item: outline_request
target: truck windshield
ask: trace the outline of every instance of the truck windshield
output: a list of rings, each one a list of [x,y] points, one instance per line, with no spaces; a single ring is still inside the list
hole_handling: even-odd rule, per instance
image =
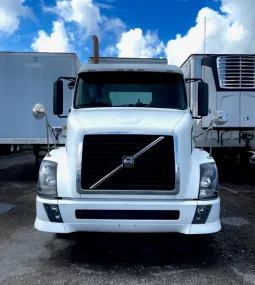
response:
[[[163,108],[179,109],[183,110],[187,108],[186,93],[182,75],[175,73],[151,72],[125,72],[120,71],[116,72],[88,72],[80,74],[78,80],[74,102],[74,108],[117,107],[140,107]]]

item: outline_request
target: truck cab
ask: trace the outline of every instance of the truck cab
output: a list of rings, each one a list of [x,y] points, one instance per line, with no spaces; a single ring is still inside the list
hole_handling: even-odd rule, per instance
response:
[[[186,234],[204,234],[218,232],[221,228],[220,215],[220,201],[218,183],[218,176],[216,164],[210,154],[201,149],[195,148],[192,115],[187,103],[187,97],[183,73],[179,67],[166,64],[144,63],[118,63],[114,64],[100,63],[97,54],[94,54],[94,63],[88,64],[80,69],[75,82],[73,101],[67,119],[67,129],[65,146],[53,149],[45,157],[40,165],[36,205],[36,213],[35,228],[41,231],[60,233],[68,233],[82,231],[105,232],[176,232]],[[63,112],[63,82],[60,78],[54,85],[53,103],[55,115],[61,116]],[[206,84],[200,81],[198,91],[199,116],[208,115],[208,96]]]

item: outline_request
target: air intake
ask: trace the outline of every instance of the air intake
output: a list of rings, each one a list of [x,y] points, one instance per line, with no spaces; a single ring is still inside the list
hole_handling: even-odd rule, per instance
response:
[[[219,83],[221,88],[232,89],[246,89],[255,88],[255,56],[250,56],[221,56],[217,58],[217,66],[219,79]]]

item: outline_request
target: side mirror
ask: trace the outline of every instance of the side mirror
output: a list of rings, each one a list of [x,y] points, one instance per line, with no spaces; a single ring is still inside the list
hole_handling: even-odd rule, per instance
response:
[[[46,109],[45,105],[44,105],[40,103],[39,103],[35,105],[32,110],[33,114],[33,115],[35,118],[35,119],[39,120],[43,119],[46,115]]]
[[[209,112],[209,88],[207,83],[203,82],[199,82],[198,85],[198,116],[204,117],[202,116],[207,116]]]
[[[63,82],[62,80],[58,80],[54,82],[53,95],[53,111],[54,115],[59,115],[63,114]]]

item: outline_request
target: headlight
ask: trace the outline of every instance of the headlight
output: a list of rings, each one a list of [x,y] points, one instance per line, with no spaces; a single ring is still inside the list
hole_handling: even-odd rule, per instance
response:
[[[200,178],[199,193],[199,197],[200,199],[217,198],[219,189],[218,188],[218,173],[217,168],[215,163],[214,162],[212,163],[205,163],[200,165]]]
[[[39,196],[48,197],[52,198],[53,197],[57,197],[57,164],[56,162],[48,161],[42,161],[39,172],[39,176],[38,185],[37,191]]]

